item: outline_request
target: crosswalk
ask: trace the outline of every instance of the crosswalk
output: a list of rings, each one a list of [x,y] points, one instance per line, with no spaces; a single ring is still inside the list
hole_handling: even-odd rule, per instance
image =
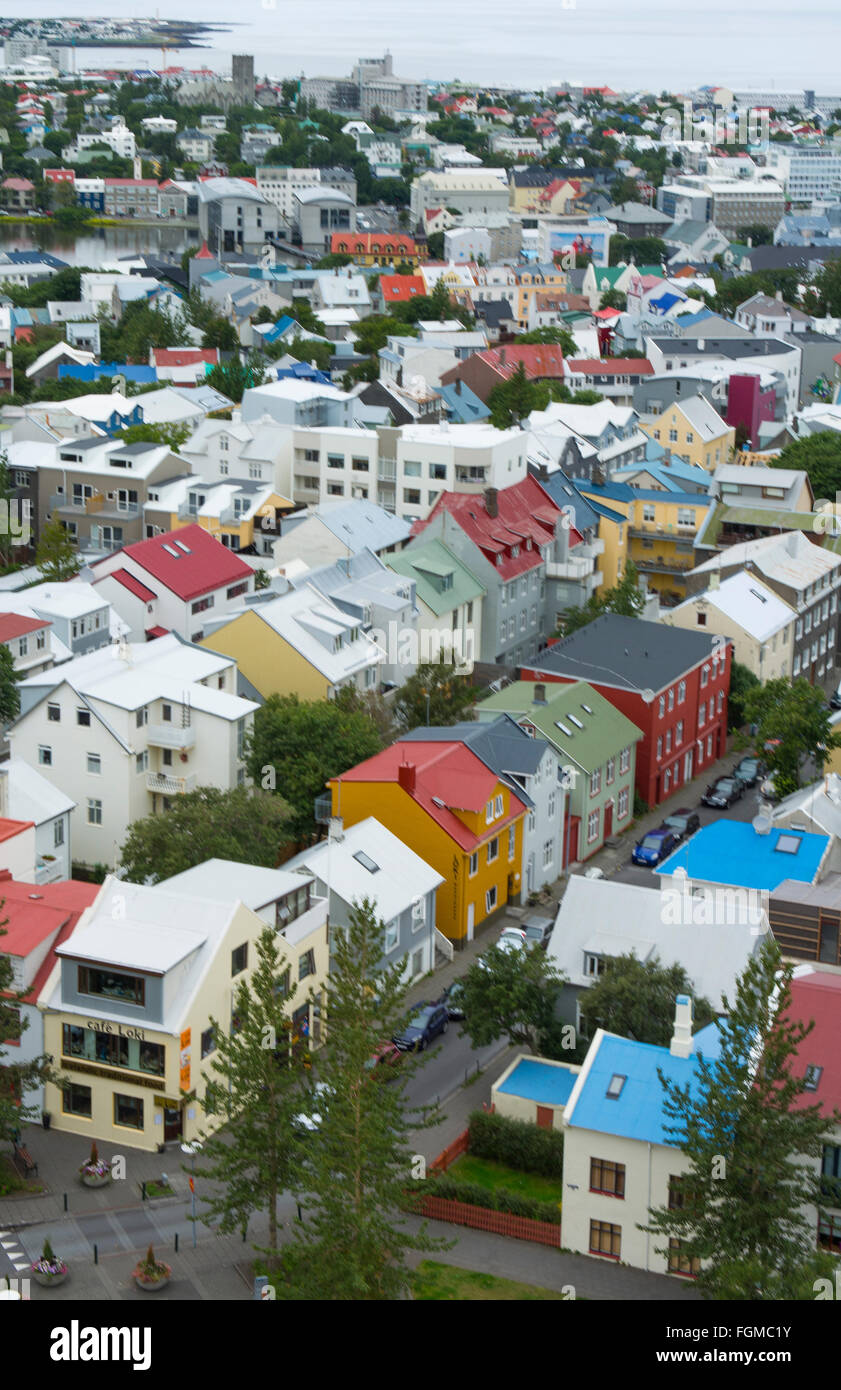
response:
[[[0,1246],[16,1272],[29,1271],[30,1263],[21,1247],[19,1242],[13,1232],[0,1230]]]

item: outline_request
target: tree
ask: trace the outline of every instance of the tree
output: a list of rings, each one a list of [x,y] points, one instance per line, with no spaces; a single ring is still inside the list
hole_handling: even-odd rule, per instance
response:
[[[131,882],[159,882],[213,857],[275,868],[281,859],[283,851],[292,838],[289,807],[282,800],[242,786],[225,791],[214,787],[204,787],[174,798],[168,811],[138,819],[132,824],[120,856],[121,874]]]
[[[613,308],[625,313],[627,306],[627,298],[625,293],[612,287],[607,290],[602,292],[600,296],[600,309]]]
[[[26,1104],[26,1093],[49,1080],[57,1082],[57,1076],[51,1071],[49,1058],[43,1055],[24,1062],[10,1060],[3,1046],[8,1043],[16,1044],[29,1025],[29,1019],[23,1016],[20,1008],[27,991],[19,993],[15,987],[15,972],[12,957],[0,951],[0,1141],[11,1143],[14,1135],[36,1116],[37,1107]],[[8,933],[4,930],[9,918],[3,917],[0,921],[0,943]],[[0,914],[6,904],[3,898],[0,902]]]
[[[278,1295],[300,1300],[390,1301],[404,1297],[411,1278],[406,1262],[407,1252],[441,1250],[444,1243],[421,1232],[414,1234],[399,1214],[412,1173],[405,1098],[406,1072],[400,1067],[388,1085],[370,1069],[370,1060],[380,1042],[400,1027],[404,994],[403,961],[382,969],[386,926],[377,918],[375,904],[366,898],[355,904],[346,926],[332,931],[329,1003],[330,1032],[318,1067],[327,1100],[319,1105],[320,1125],[311,1133],[304,1221],[295,1227],[295,1239],[282,1251],[285,1279],[278,1283]]]
[[[20,696],[17,684],[18,678],[11,649],[5,644],[0,644],[0,722],[7,723],[16,718],[20,710]]]
[[[524,1046],[539,1054],[557,1058],[574,1048],[574,1034],[559,1021],[558,1008],[565,981],[539,946],[509,951],[492,946],[471,966],[462,978],[463,987],[462,1004],[464,1015],[462,1031],[468,1035],[474,1048],[484,1047],[505,1036],[512,1046]]]
[[[562,633],[567,635],[587,625],[603,614],[608,612],[631,617],[639,616],[645,604],[643,592],[639,586],[639,576],[633,561],[627,560],[623,576],[617,585],[600,594],[596,592],[590,596],[583,607],[568,609],[564,614]]]
[[[496,429],[506,429],[518,425],[530,415],[532,411],[539,408],[537,388],[537,384],[527,377],[524,365],[521,361],[516,369],[506,381],[493,388],[487,401],[490,411],[490,422]]]
[[[574,338],[567,329],[557,326],[547,326],[519,336],[515,339],[515,344],[553,344],[561,346],[565,357],[574,357],[577,351]]]
[[[823,1115],[821,1103],[806,1104],[805,1077],[792,1075],[797,1053],[815,1025],[790,1018],[792,965],[782,965],[778,948],[769,934],[738,980],[735,1001],[723,1000],[727,1018],[719,1023],[720,1051],[713,1061],[698,1054],[694,1084],[673,1082],[660,1072],[667,1139],[690,1161],[681,1183],[680,1203],[651,1210],[648,1231],[663,1238],[662,1253],[678,1238],[682,1256],[701,1261],[697,1284],[707,1298],[738,1300],[814,1299],[814,1279],[835,1269],[834,1257],[815,1250],[815,1228],[807,1206],[821,1208],[820,1161],[833,1121]]]
[[[803,677],[790,681],[786,678],[771,679],[764,685],[750,688],[744,696],[743,705],[746,722],[757,727],[753,742],[758,748],[766,748],[765,759],[774,772],[776,789],[782,797],[799,788],[801,765],[812,758],[820,774],[829,756],[829,749],[841,746],[841,734],[832,733],[823,691]],[[739,741],[745,747],[750,741],[743,735]]]
[[[265,379],[265,370],[260,361],[258,354],[251,352],[244,363],[238,355],[231,358],[227,363],[214,366],[205,378],[206,384],[239,405],[246,390],[262,384]]]
[[[752,689],[760,685],[760,681],[750,668],[734,660],[731,664],[730,681],[728,696],[728,729],[731,731],[742,728],[746,721],[744,704],[747,693]]]
[[[841,438],[836,430],[827,430],[791,442],[777,455],[769,459],[769,466],[806,471],[816,499],[828,499],[835,503],[836,495],[841,489]]]
[[[585,1032],[591,1037],[597,1028],[646,1043],[667,1047],[673,1032],[674,1002],[677,994],[687,994],[694,997],[694,1014],[696,1025],[701,1028],[715,1019],[715,1011],[708,999],[696,996],[695,989],[682,964],[663,965],[658,957],[642,961],[633,953],[607,959],[604,971],[580,997],[580,1010]]]
[[[292,966],[289,957],[281,952],[282,939],[272,927],[266,926],[256,944],[257,963],[249,979],[239,981],[234,997],[230,1031],[216,1019],[210,1019],[214,1048],[202,1108],[218,1127],[201,1133],[201,1166],[196,1168],[196,1176],[220,1185],[202,1198],[206,1215],[217,1219],[221,1232],[246,1231],[250,1216],[260,1211],[268,1214],[268,1245],[260,1248],[266,1254],[270,1273],[276,1269],[279,1253],[277,1203],[283,1191],[297,1186],[302,1174],[301,1136],[293,1120],[303,1110],[308,1056],[292,1046],[288,1005],[298,985],[289,986]]]
[[[173,453],[178,454],[181,446],[187,441],[192,431],[191,425],[186,423],[172,423],[170,424],[142,424],[130,426],[120,432],[120,439],[125,443],[148,442],[167,445]]]
[[[740,243],[755,246],[769,245],[773,243],[773,229],[760,224],[748,224],[737,228],[734,240]]]
[[[63,582],[71,578],[78,572],[79,564],[75,545],[64,525],[58,518],[54,517],[43,526],[36,550],[35,562],[44,580],[51,582]]]
[[[238,352],[240,346],[239,337],[235,326],[229,321],[220,315],[213,315],[203,326],[202,348],[216,348],[224,352]]]
[[[633,262],[637,265],[660,265],[668,255],[668,248],[660,238],[649,236],[634,238],[628,238],[621,234],[611,238],[609,260],[611,265]]]
[[[377,753],[382,747],[377,731],[363,712],[345,710],[338,702],[327,700],[307,702],[294,695],[271,695],[256,713],[248,751],[248,769],[255,783],[282,796],[291,808],[290,831],[295,838],[309,837],[315,832],[314,805],[316,797],[324,795],[327,781]]]
[[[418,666],[416,672],[399,688],[393,705],[395,720],[400,728],[407,731],[419,726],[446,726],[474,718],[475,689],[468,675],[458,675],[454,666],[443,662],[425,663]]]

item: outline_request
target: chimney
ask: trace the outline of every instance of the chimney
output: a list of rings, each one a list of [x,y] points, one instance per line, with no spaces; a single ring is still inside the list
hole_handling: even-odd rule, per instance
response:
[[[782,303],[783,301],[783,294],[781,290],[777,290],[775,293],[775,297],[776,301]]]
[[[484,495],[485,506],[489,518],[494,518],[498,517],[498,489],[494,487],[485,488]]]
[[[720,588],[720,574],[717,570],[710,573],[709,586],[709,590],[716,590]]]
[[[461,378],[457,378],[455,382],[455,390],[457,395],[461,395],[462,389],[462,383]]]
[[[689,995],[678,995],[676,999],[674,1029],[670,1045],[670,1055],[674,1057],[688,1058],[691,1052],[692,1044],[693,1002]]]
[[[344,834],[343,819],[340,817],[331,817],[329,821],[328,834],[328,840],[336,844],[344,840]]]
[[[546,701],[545,684],[541,683],[537,683],[534,687],[533,703],[536,704],[545,705]]]
[[[412,763],[401,763],[398,767],[398,785],[404,790],[411,795],[414,793],[416,781],[416,766]]]
[[[502,366],[506,365],[506,351],[505,347],[500,347],[499,352],[499,359]]]

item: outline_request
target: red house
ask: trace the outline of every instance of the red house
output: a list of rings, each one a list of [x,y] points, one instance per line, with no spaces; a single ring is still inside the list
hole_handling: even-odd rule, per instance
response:
[[[723,755],[726,747],[728,693],[733,643],[718,636],[694,631],[685,632],[635,618],[608,613],[552,645],[538,657],[539,665],[520,670],[522,680],[571,682],[580,679],[589,682],[642,731],[643,738],[636,748],[636,790],[649,807],[658,805]]]

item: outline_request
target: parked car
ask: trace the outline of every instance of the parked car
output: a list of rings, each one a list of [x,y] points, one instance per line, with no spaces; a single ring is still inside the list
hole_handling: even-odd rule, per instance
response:
[[[833,710],[837,710],[841,709],[841,684],[839,684],[830,697],[829,702],[830,706]]]
[[[421,1052],[440,1034],[446,1033],[449,1022],[448,1008],[442,1002],[422,1004],[411,1017],[402,1032],[394,1035],[392,1042],[403,1052],[415,1050]]]
[[[463,1010],[463,999],[464,989],[462,980],[458,979],[447,986],[438,1002],[446,1006],[450,1020],[463,1020],[465,1016]]]
[[[733,803],[744,795],[745,785],[735,777],[723,777],[707,788],[701,799],[703,804],[715,808],[729,808]]]
[[[733,771],[732,776],[738,779],[751,788],[766,772],[765,766],[758,757],[750,755],[741,759]]]
[[[687,808],[679,808],[678,810],[665,818],[662,825],[669,828],[676,836],[679,844],[697,831],[700,827],[700,819],[697,813]]]
[[[509,927],[504,930],[499,939],[491,949],[496,949],[508,953],[520,950],[527,950],[531,944],[522,929]],[[487,968],[487,963],[484,954],[478,958],[479,967]]]
[[[531,945],[537,945],[546,950],[554,925],[554,919],[536,915],[532,915],[523,920],[522,925],[527,941]]]
[[[636,843],[632,852],[632,863],[646,867],[655,867],[677,847],[679,840],[676,834],[664,824],[644,836],[641,840]]]
[[[313,1088],[313,1108],[294,1117],[293,1124],[300,1130],[312,1132],[320,1127],[322,1120],[321,1112],[330,1096],[330,1087],[325,1082],[317,1082]]]
[[[392,1040],[386,1040],[378,1045],[371,1057],[366,1063],[366,1069],[379,1076],[391,1074],[394,1068],[402,1062],[404,1054]]]

